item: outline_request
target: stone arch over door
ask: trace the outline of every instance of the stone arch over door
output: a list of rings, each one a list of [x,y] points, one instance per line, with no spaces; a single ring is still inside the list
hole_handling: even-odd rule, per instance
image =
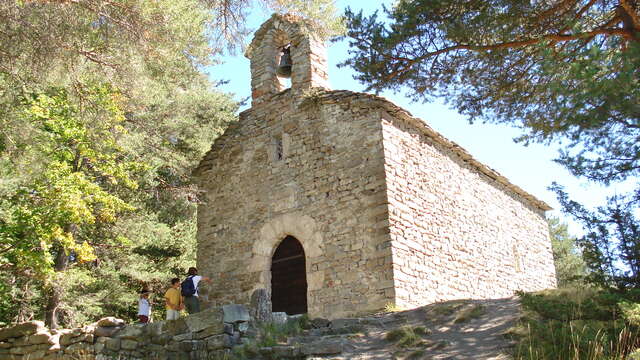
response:
[[[316,264],[322,260],[323,252],[322,248],[323,238],[318,226],[313,218],[299,213],[290,213],[274,217],[263,225],[259,231],[258,238],[253,245],[249,269],[252,273],[259,273],[259,281],[255,286],[253,290],[261,288],[268,289],[270,294],[271,284],[271,272],[272,258],[278,245],[288,236],[294,237],[302,246],[305,256],[305,262],[307,286],[307,298],[309,315],[319,311],[319,306],[309,293],[322,288],[324,279],[324,271],[312,268],[312,264]]]

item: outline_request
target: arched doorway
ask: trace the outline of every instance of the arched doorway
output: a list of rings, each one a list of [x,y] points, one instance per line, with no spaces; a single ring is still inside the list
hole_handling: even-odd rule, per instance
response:
[[[276,249],[272,258],[271,273],[272,307],[272,312],[285,312],[289,315],[307,313],[307,287],[305,257],[304,249],[298,240],[292,236],[287,236]]]

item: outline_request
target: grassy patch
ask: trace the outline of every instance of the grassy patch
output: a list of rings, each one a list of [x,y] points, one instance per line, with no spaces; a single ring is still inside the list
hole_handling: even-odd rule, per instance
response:
[[[423,335],[428,335],[432,332],[423,326],[418,326],[413,328],[414,333],[418,335],[425,336]]]
[[[448,316],[453,314],[459,309],[467,303],[464,301],[448,301],[450,302],[435,304],[431,311],[429,311],[438,315],[443,316]]]
[[[461,323],[466,322],[472,319],[475,319],[480,317],[486,313],[486,307],[480,304],[476,304],[471,306],[465,307],[458,312],[454,320],[454,323]]]
[[[570,360],[620,360],[627,359],[629,354],[640,346],[640,329],[635,323],[635,306],[640,300],[640,291],[618,292],[588,288],[586,289],[567,289],[551,290],[535,293],[519,293],[525,314],[517,326],[505,335],[519,341],[515,350],[515,358],[519,360],[538,360],[547,359]]]
[[[427,335],[430,333],[426,328],[420,326],[415,328],[409,327],[403,327],[392,330],[386,333],[385,338],[388,341],[395,343],[397,346],[405,348],[412,347],[422,344],[423,342],[422,336]]]
[[[265,347],[269,347],[286,344],[288,338],[294,336],[300,335],[304,327],[308,325],[308,317],[302,315],[302,317],[291,319],[284,324],[270,323],[264,323],[260,325],[256,339],[250,340],[245,340],[245,344],[234,348],[230,360],[237,360],[252,359],[259,355],[259,349]]]
[[[399,312],[407,310],[395,304],[390,302],[385,305],[384,311],[387,312]]]

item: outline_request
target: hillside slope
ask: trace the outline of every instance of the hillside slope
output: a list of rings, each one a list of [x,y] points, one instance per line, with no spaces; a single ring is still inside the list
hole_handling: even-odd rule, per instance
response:
[[[459,360],[470,359],[478,360],[487,359],[502,360],[511,359],[509,353],[513,343],[503,334],[514,325],[520,315],[520,307],[517,298],[493,300],[463,300],[438,303],[411,310],[383,313],[361,318],[345,319],[338,319],[331,322],[315,319],[308,324],[309,329],[303,331],[301,335],[288,338],[286,344],[282,343],[269,349],[262,348],[260,352],[267,358],[285,358],[288,346],[317,348],[316,354],[323,352],[328,355],[306,357],[313,360],[326,359],[340,360],[409,359]]]

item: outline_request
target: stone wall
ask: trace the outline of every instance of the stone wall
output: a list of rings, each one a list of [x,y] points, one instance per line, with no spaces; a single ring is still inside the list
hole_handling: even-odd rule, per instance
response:
[[[31,321],[0,330],[0,360],[26,359],[31,360],[80,359],[89,360],[166,359],[211,359],[222,358],[233,346],[242,342],[242,338],[250,320],[249,314],[245,308],[237,305],[227,305],[223,307],[211,308],[199,313],[176,320],[155,322],[147,324],[125,324],[123,320],[111,317],[102,319],[95,323],[81,328],[56,330],[48,330],[41,321]]]
[[[385,164],[390,211],[389,218],[393,252],[393,266],[397,306],[412,307],[437,301],[464,298],[496,298],[512,296],[515,290],[532,291],[555,287],[555,273],[548,227],[543,212],[549,208],[542,202],[527,199],[520,189],[510,184],[491,170],[481,166],[456,145],[447,141],[424,125],[421,121],[405,114],[394,116],[385,113],[382,119],[384,140]]]
[[[271,257],[279,242],[289,235],[296,237],[303,245],[306,257],[309,315],[333,318],[381,309],[394,298],[388,225],[381,124],[372,112],[372,99],[355,97],[334,103],[316,102],[314,96],[298,97],[286,91],[241,114],[240,121],[218,139],[199,167],[198,174],[200,188],[206,190],[206,197],[198,209],[198,243],[197,262],[200,273],[216,280],[210,292],[204,295],[210,304],[233,303],[248,303],[251,294],[255,288],[270,288],[270,271]],[[282,141],[282,158],[278,158],[276,149],[278,141]]]
[[[360,329],[359,323],[382,323],[381,319],[338,319],[332,322],[322,318],[306,320],[299,316],[290,317],[283,313],[260,314],[262,305],[251,309],[251,315],[246,307],[234,303],[217,308],[213,308],[177,320],[154,322],[146,324],[126,324],[123,320],[110,317],[104,318],[93,324],[74,329],[48,330],[41,321],[31,321],[0,329],[0,360],[49,360],[66,359],[89,360],[181,360],[276,359],[315,359],[322,356],[341,354],[347,339],[337,334],[347,334]],[[279,342],[278,346],[272,343],[276,337]]]

